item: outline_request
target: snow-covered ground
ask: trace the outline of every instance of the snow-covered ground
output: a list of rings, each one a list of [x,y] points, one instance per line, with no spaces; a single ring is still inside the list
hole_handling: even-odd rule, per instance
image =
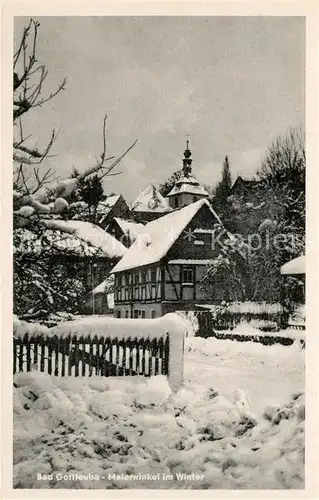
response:
[[[288,346],[278,344],[267,346],[253,342],[241,342],[229,340],[220,340],[212,337],[207,339],[195,337],[186,339],[185,347],[186,351],[185,374],[185,383],[195,382],[201,385],[217,387],[224,395],[229,396],[235,388],[240,388],[246,391],[250,398],[253,411],[260,415],[268,404],[283,405],[291,393],[304,391],[304,351],[298,343]]]
[[[185,342],[185,365],[184,388],[173,394],[164,375],[148,378],[139,377],[105,378],[99,377],[77,378],[73,377],[59,378],[36,372],[15,374],[14,380],[14,487],[19,488],[148,488],[241,489],[304,488],[304,396],[304,352],[297,343],[289,347],[280,345],[264,346],[258,343],[188,337]],[[44,479],[44,474],[52,474],[48,481]],[[197,475],[187,477],[182,474]]]

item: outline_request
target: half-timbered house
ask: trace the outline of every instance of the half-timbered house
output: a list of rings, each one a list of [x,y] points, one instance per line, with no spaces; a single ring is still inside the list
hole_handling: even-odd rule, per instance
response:
[[[210,299],[201,286],[201,281],[211,261],[220,251],[213,238],[217,226],[221,225],[221,221],[207,200],[200,200],[146,224],[143,231],[112,271],[115,275],[114,300],[114,314],[118,317],[157,317],[176,310],[191,310],[194,304],[205,303]]]

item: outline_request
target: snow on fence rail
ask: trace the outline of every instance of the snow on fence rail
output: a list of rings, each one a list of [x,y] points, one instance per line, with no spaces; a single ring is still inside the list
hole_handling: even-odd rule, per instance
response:
[[[89,376],[93,375],[110,376],[123,376],[142,375],[147,376],[164,374],[168,376],[171,387],[176,390],[181,386],[183,379],[183,363],[185,330],[186,326],[184,322],[174,314],[169,314],[161,318],[149,320],[102,318],[84,318],[80,320],[62,323],[53,328],[49,328],[17,321],[14,322],[13,363],[13,372],[23,371],[38,370],[57,376]]]

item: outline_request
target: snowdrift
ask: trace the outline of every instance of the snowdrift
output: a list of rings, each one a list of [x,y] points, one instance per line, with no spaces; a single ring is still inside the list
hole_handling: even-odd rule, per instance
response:
[[[231,398],[227,398],[213,387],[201,387],[193,383],[173,394],[165,377],[115,379],[95,377],[85,379],[57,378],[39,372],[19,373],[14,378],[14,488],[62,488],[121,489],[125,488],[174,489],[261,489],[304,488],[304,427],[305,407],[303,394],[296,394],[282,407],[266,407],[263,417],[258,418],[252,413],[248,399],[243,391],[237,389]],[[37,474],[49,475],[49,481],[37,480]]]

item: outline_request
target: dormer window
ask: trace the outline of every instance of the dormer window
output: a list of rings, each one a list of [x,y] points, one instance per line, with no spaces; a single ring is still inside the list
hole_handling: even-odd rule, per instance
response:
[[[175,197],[174,204],[176,209],[177,207],[178,209],[179,202],[178,197]]]

